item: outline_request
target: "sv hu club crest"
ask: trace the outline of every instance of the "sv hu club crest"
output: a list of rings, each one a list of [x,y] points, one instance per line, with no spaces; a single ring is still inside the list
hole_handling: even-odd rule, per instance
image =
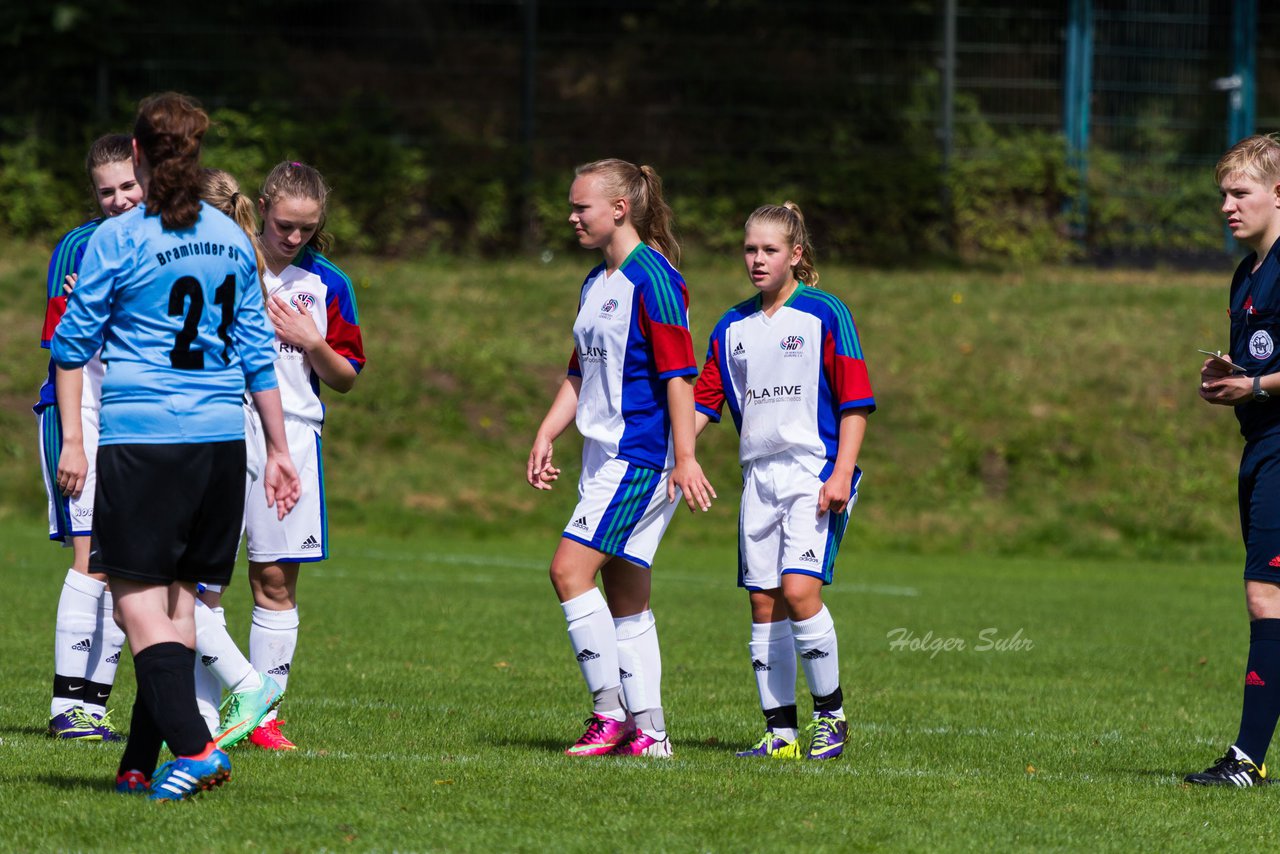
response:
[[[793,352],[801,350],[805,343],[803,337],[796,335],[792,335],[784,338],[780,341],[780,348],[784,351]]]
[[[291,305],[299,312],[309,312],[314,305],[316,301],[315,297],[309,293],[297,293],[292,296],[290,300]]]

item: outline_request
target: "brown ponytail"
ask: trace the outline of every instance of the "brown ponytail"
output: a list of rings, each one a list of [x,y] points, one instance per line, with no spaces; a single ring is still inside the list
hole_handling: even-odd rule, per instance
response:
[[[159,215],[165,230],[183,230],[194,225],[199,215],[201,181],[200,164],[200,148],[203,137],[209,126],[209,118],[193,99],[173,91],[146,97],[139,105],[134,131],[134,138],[149,170],[145,203],[147,215]]]
[[[803,214],[798,205],[791,201],[787,201],[782,205],[765,205],[758,208],[751,214],[745,224],[744,229],[748,230],[754,226],[763,226],[776,228],[781,231],[788,246],[802,246],[801,258],[795,266],[793,272],[795,278],[806,285],[817,286],[819,275],[815,268],[814,251]]]
[[[637,166],[621,159],[604,159],[576,167],[575,175],[594,174],[602,177],[601,189],[609,198],[626,198],[629,203],[629,218],[641,240],[664,255],[673,266],[678,266],[680,259],[680,248],[673,230],[673,214],[664,197],[661,178],[653,168],[647,165]]]

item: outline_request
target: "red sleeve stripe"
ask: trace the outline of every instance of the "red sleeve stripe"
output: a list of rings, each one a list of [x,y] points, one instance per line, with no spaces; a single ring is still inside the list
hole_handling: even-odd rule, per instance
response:
[[[699,376],[695,388],[695,404],[710,411],[715,411],[717,421],[724,402],[723,386],[719,362],[719,340],[713,340],[707,359]]]
[[[66,296],[59,296],[48,300],[42,332],[41,345],[46,349],[50,347],[55,330],[66,310],[67,300]]]
[[[366,361],[363,349],[361,330],[359,326],[348,322],[342,315],[336,301],[328,305],[328,325],[326,341],[338,354],[346,358],[359,373]]]

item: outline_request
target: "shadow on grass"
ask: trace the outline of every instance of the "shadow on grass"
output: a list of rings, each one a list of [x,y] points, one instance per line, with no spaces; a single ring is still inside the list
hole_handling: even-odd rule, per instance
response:
[[[71,776],[63,774],[42,774],[33,778],[38,782],[50,788],[71,791],[114,791],[114,782],[99,775],[89,776]]]
[[[0,736],[47,736],[47,728],[35,726],[0,726]]]

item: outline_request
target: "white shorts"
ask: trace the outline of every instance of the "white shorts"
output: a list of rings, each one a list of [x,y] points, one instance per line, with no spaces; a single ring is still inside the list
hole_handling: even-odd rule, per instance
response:
[[[321,561],[328,557],[327,524],[321,454],[321,435],[310,421],[286,415],[284,419],[287,441],[292,460],[301,480],[302,493],[293,510],[282,520],[278,520],[276,508],[266,506],[265,489],[261,479],[247,479],[245,526],[248,560],[257,563],[296,563]],[[265,441],[259,421],[255,426],[259,459],[265,459]]]
[[[63,495],[56,485],[56,474],[63,443],[58,406],[48,406],[37,415],[41,465],[48,501],[49,538],[70,547],[70,537],[91,535],[92,529],[97,466],[96,460],[99,437],[99,410],[84,407],[81,411],[83,443],[88,465],[84,487],[79,497],[71,498]]]
[[[667,487],[671,472],[645,468],[601,454],[599,459],[586,459],[596,454],[584,454],[583,470],[579,482],[579,501],[562,536],[604,553],[620,557],[643,568],[649,568],[664,533],[681,501],[678,489],[676,502],[667,502]]]
[[[849,519],[849,508],[838,514],[828,512],[818,516],[818,500],[823,481],[812,473],[791,454],[782,453],[752,461],[744,468],[744,484],[739,523],[739,586],[752,590],[772,590],[780,588],[782,575],[792,573],[814,576],[827,585],[832,581],[836,556]],[[856,503],[861,471],[855,470],[848,507]]]

